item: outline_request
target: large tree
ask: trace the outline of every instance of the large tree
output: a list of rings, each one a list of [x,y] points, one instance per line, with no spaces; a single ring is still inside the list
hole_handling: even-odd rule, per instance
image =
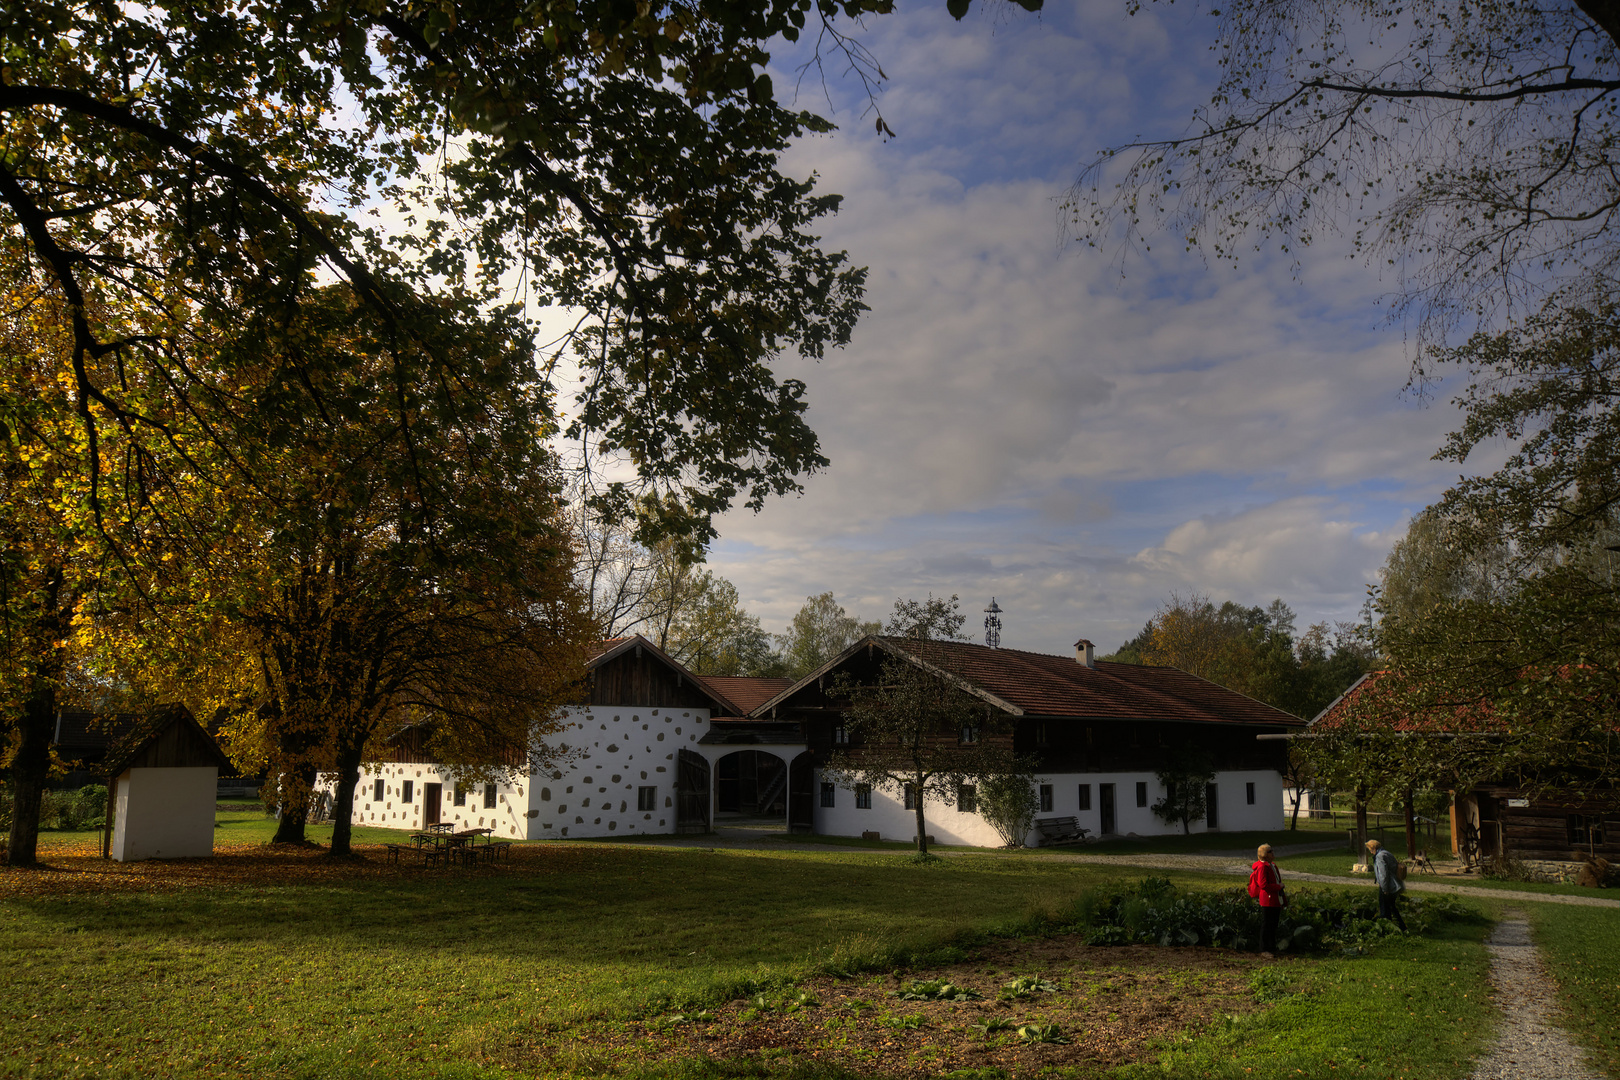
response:
[[[1422,345],[1440,341],[1448,330],[1500,317],[1522,318],[1559,290],[1578,304],[1610,296],[1620,265],[1614,230],[1620,187],[1610,163],[1620,143],[1619,6],[1602,1],[1526,3],[1419,0],[1415,3],[1241,0],[1209,6],[1221,68],[1217,83],[1182,133],[1109,148],[1084,169],[1066,201],[1077,237],[1093,245],[1133,247],[1162,228],[1221,258],[1237,259],[1267,239],[1289,252],[1332,232],[1348,233],[1355,248],[1399,274],[1393,315],[1415,317]]]
[[[970,694],[960,678],[924,657],[908,652],[885,654],[874,683],[842,677],[831,686],[833,695],[848,702],[844,715],[849,735],[848,747],[835,749],[824,764],[825,775],[833,782],[850,789],[862,784],[904,799],[915,814],[917,852],[927,855],[926,803],[957,806],[966,788],[993,776],[1028,774],[1027,764],[1016,761],[1011,749],[1010,727],[1004,714]]]
[[[785,661],[787,675],[796,679],[808,674],[866,635],[878,633],[882,628],[879,623],[866,623],[850,615],[836,600],[832,590],[807,598],[805,603],[793,618],[785,633],[777,638],[780,651]]]

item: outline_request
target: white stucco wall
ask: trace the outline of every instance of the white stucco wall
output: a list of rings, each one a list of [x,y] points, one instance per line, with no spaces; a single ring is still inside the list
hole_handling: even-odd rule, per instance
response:
[[[1180,824],[1167,825],[1152,814],[1151,805],[1163,797],[1163,788],[1151,773],[1070,773],[1038,776],[1038,783],[1052,785],[1052,810],[1040,812],[1039,817],[1075,817],[1094,837],[1100,831],[1100,784],[1114,783],[1116,793],[1116,835],[1163,835],[1181,832]],[[815,789],[815,832],[826,835],[859,837],[864,831],[878,831],[884,840],[913,841],[916,833],[914,811],[906,810],[900,797],[873,790],[870,809],[857,809],[854,790],[835,788],[833,808],[821,807],[821,777],[818,771]],[[1279,809],[1282,783],[1277,772],[1253,770],[1216,773],[1219,832],[1277,829],[1285,824]],[[931,801],[926,806],[927,831],[937,843],[1000,846],[1000,836],[982,817]],[[1090,810],[1079,809],[1079,785],[1090,784]],[[1147,806],[1137,806],[1136,783],[1147,783]],[[1193,832],[1209,831],[1203,819],[1191,823]],[[1249,803],[1247,784],[1255,784],[1253,802]],[[1034,846],[1038,837],[1033,831],[1025,842]]]
[[[465,828],[494,828],[496,836],[512,839],[552,839],[674,833],[676,825],[675,789],[677,749],[694,749],[710,724],[708,710],[607,706],[568,708],[562,729],[548,740],[568,748],[563,760],[548,774],[523,774],[497,786],[497,806],[485,808],[483,783],[469,784],[465,806],[454,806],[455,778],[451,769],[425,764],[383,765],[361,770],[352,819],[353,823],[413,831],[423,827],[425,784],[442,784],[443,796],[440,820]],[[653,811],[638,810],[638,788],[655,787]],[[402,801],[403,781],[412,781],[411,803]],[[384,798],[375,799],[375,781],[384,780]]]
[[[116,861],[132,861],[151,858],[179,858],[211,856],[213,852],[218,772],[215,766],[198,767],[138,768],[127,770],[116,780],[114,829],[110,855]]]
[[[632,706],[585,706],[568,709],[565,730],[554,738],[569,747],[568,762],[536,780],[529,805],[536,815],[530,820],[532,838],[571,838],[674,833],[676,826],[677,751],[683,748],[708,756],[696,745],[709,729],[710,711],[699,709],[663,709]],[[653,811],[638,810],[638,788],[654,787]],[[710,793],[712,809],[714,778],[711,764]]]

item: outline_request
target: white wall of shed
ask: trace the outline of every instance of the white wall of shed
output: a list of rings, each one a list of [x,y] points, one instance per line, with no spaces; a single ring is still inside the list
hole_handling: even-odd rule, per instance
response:
[[[151,858],[183,858],[209,856],[213,853],[218,773],[216,766],[196,767],[138,768],[128,769],[116,779],[115,822],[110,855],[115,861],[134,861]]]

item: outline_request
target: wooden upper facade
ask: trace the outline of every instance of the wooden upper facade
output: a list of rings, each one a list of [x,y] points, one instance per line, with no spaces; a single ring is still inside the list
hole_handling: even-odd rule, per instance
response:
[[[896,658],[937,673],[983,703],[985,723],[981,731],[941,734],[941,738],[1011,739],[1013,751],[1039,758],[1043,770],[1058,772],[1142,772],[1160,768],[1171,748],[1195,746],[1208,752],[1218,770],[1281,769],[1287,748],[1278,742],[1258,742],[1254,736],[1298,730],[1305,721],[1177,669],[1138,666],[1022,652],[964,643],[870,636],[755,710],[755,718],[799,721],[810,749],[822,754],[851,743],[841,720],[846,703],[835,698],[830,689],[841,676],[865,684],[876,680],[886,659]]]

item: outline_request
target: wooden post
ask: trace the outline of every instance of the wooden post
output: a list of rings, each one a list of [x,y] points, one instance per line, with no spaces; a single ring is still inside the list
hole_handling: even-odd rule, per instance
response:
[[[1414,793],[1410,787],[1406,790],[1404,803],[1405,817],[1405,826],[1408,854],[1408,858],[1414,858],[1416,854],[1416,835],[1414,815]]]
[[[110,859],[110,848],[116,803],[116,790],[118,781],[118,777],[109,777],[107,806],[105,811],[101,854],[103,859]]]

